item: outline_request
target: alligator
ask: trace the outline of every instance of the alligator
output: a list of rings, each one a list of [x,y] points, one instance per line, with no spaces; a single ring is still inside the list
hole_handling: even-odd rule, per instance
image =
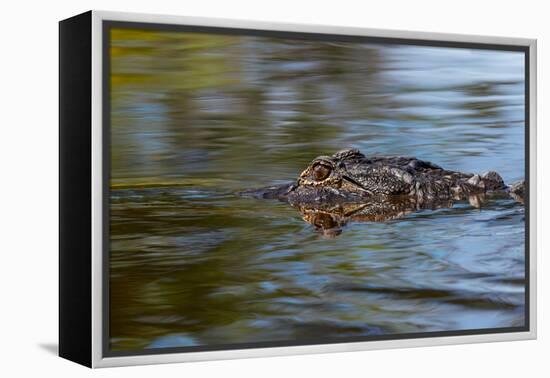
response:
[[[279,185],[241,192],[242,195],[286,201],[300,210],[305,220],[319,228],[328,229],[339,227],[351,219],[374,221],[383,221],[400,217],[413,211],[426,208],[451,207],[454,200],[468,200],[473,207],[480,208],[488,196],[509,196],[523,204],[525,192],[525,182],[521,181],[508,186],[497,172],[491,171],[481,174],[466,173],[444,169],[436,164],[413,157],[389,156],[366,156],[357,149],[352,148],[340,151],[330,156],[320,156],[314,159],[295,181]]]

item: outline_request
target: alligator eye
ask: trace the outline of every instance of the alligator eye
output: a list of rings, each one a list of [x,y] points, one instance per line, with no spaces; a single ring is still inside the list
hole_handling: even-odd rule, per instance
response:
[[[332,169],[330,167],[320,164],[318,164],[313,167],[312,177],[317,181],[321,181],[327,178],[330,174]]]

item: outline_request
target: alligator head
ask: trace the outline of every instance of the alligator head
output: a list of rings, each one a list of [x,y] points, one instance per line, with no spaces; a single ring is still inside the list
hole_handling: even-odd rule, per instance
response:
[[[468,194],[484,192],[490,185],[496,187],[503,184],[501,178],[494,171],[482,176],[445,170],[435,164],[412,157],[387,157],[377,156],[367,157],[356,149],[347,149],[338,152],[331,156],[320,156],[314,159],[300,175],[295,182],[280,186],[269,187],[246,193],[255,195],[259,197],[284,199],[292,203],[314,203],[355,202],[390,196],[412,196],[422,199],[447,198],[464,192]]]
[[[243,193],[263,198],[273,198],[286,200],[292,203],[312,203],[355,202],[370,198],[382,193],[397,189],[400,183],[398,178],[384,177],[377,172],[373,163],[372,159],[367,159],[358,149],[348,149],[336,153],[331,156],[320,156],[314,159],[299,176],[295,182],[249,191]],[[402,178],[406,181],[411,179],[410,175],[405,174]],[[382,185],[381,180],[386,182]]]
[[[362,153],[355,149],[350,149],[338,152],[331,156],[320,156],[314,159],[299,176],[295,184],[291,186],[286,194],[290,202],[314,202],[355,201],[376,195],[376,180],[380,177],[373,172],[372,166]]]

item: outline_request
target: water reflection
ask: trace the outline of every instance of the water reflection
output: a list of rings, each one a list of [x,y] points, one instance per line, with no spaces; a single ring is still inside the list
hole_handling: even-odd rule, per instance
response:
[[[311,224],[318,230],[327,236],[335,236],[340,234],[344,226],[351,222],[385,222],[399,219],[411,214],[425,210],[434,210],[444,208],[451,208],[458,202],[451,200],[436,200],[419,202],[415,198],[405,197],[403,198],[393,198],[389,199],[379,198],[371,202],[367,202],[320,205],[294,205],[300,212],[303,220]],[[485,208],[487,205],[487,200],[480,195],[473,195],[468,197],[468,203],[472,206],[479,209],[483,203]]]
[[[123,30],[113,30],[112,51],[111,345],[114,350],[203,345],[509,326],[524,324],[524,208],[509,198],[494,199],[480,210],[467,201],[402,214],[375,222],[348,217],[344,234],[327,239],[301,217],[314,219],[310,209],[295,209],[281,202],[239,198],[231,192],[292,180],[314,157],[352,146],[369,153],[419,156],[450,169],[469,172],[498,171],[507,183],[524,178],[524,113],[523,54],[518,53],[406,46],[288,41],[268,38]]]

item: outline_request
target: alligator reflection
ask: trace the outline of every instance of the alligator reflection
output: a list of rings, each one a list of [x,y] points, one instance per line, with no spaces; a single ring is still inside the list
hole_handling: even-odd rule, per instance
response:
[[[444,208],[452,208],[455,202],[454,200],[424,201],[421,202],[409,197],[410,198],[384,198],[369,202],[361,203],[346,203],[326,206],[318,205],[312,206],[311,204],[303,205],[293,204],[292,206],[299,210],[303,220],[309,223],[326,236],[331,237],[335,237],[342,233],[342,229],[347,223],[364,222],[384,222],[401,218],[406,216],[412,213],[424,210],[434,210]],[[485,195],[473,195],[468,197],[468,201],[471,206],[480,209],[488,202],[489,198]],[[495,195],[490,198],[494,199]]]

